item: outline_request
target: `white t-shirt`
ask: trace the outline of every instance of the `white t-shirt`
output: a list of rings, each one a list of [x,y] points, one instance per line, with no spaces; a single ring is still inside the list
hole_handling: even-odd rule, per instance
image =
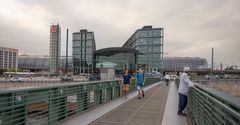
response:
[[[193,84],[192,82],[191,82],[187,73],[183,72],[180,77],[180,82],[178,92],[179,93],[187,96],[189,91],[189,87],[194,85]]]
[[[164,79],[168,79],[169,81],[170,77],[169,75],[165,75],[164,78]]]

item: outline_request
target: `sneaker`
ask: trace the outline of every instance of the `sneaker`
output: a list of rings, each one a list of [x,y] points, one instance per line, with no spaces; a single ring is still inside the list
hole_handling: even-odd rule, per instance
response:
[[[142,94],[143,99],[144,98],[144,94]]]
[[[177,114],[181,116],[186,116],[186,113],[178,112]]]
[[[138,99],[141,99],[141,97],[138,97]]]

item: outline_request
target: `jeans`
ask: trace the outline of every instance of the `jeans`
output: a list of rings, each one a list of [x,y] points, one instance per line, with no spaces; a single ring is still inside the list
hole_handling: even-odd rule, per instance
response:
[[[179,100],[178,109],[178,113],[182,113],[185,108],[187,104],[187,96],[179,93]]]

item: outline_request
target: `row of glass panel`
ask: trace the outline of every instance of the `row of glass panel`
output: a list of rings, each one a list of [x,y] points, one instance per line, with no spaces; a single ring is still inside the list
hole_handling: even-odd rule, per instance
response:
[[[162,44],[163,39],[159,37],[160,38],[138,38],[136,42],[136,45],[150,45],[154,44],[154,45],[158,44],[158,45]]]
[[[136,49],[140,51],[142,53],[146,53],[153,52],[160,53],[161,51],[161,47],[159,46],[138,46]]]
[[[93,49],[91,47],[87,47],[87,48],[73,48],[73,55],[78,54],[84,53],[82,54],[86,53],[87,55],[87,53],[92,54],[93,53]],[[82,49],[82,51],[80,50]]]
[[[79,33],[74,33],[73,36],[73,40],[77,40],[86,39],[93,39],[94,37],[93,38],[93,33],[89,33],[83,34],[82,35]]]
[[[163,36],[163,30],[139,30],[136,35],[136,37],[158,37]]]
[[[94,40],[88,40],[80,41],[76,40],[78,41],[73,41],[73,45],[74,47],[78,47],[83,46],[81,47],[90,46],[90,48],[93,44],[92,45],[93,41]]]

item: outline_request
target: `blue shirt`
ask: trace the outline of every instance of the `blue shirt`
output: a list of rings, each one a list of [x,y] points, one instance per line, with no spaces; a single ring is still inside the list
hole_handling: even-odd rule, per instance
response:
[[[144,74],[140,73],[139,72],[136,76],[137,80],[137,84],[139,85],[143,85],[144,83],[143,84],[144,80]]]
[[[132,76],[129,74],[127,75],[123,74],[122,78],[123,76],[123,84],[130,84],[130,80]]]

